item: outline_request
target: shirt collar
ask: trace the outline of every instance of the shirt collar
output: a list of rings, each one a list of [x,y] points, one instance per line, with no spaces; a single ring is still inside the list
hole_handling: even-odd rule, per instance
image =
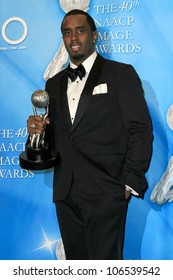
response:
[[[97,56],[97,52],[96,51],[92,53],[82,64],[85,68],[86,72],[89,73],[92,67]],[[74,68],[78,67],[70,61],[70,67],[74,69]]]

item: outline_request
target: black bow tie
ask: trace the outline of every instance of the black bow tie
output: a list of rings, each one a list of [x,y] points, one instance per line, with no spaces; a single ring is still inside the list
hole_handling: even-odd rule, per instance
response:
[[[67,70],[68,76],[71,80],[72,82],[76,80],[79,75],[79,77],[82,81],[83,76],[84,77],[86,73],[86,72],[84,67],[81,63],[77,68],[73,69],[69,67],[68,68]]]

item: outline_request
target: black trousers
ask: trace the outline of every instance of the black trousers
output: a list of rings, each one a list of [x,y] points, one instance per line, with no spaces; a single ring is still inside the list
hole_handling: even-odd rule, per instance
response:
[[[67,198],[62,201],[55,202],[58,221],[66,255],[66,260],[120,260],[124,258],[122,254],[123,248],[124,234],[127,206],[128,203],[124,196],[124,190],[119,187],[112,188],[108,190],[107,189],[98,195],[91,196],[80,191],[75,181],[72,184],[70,192]]]

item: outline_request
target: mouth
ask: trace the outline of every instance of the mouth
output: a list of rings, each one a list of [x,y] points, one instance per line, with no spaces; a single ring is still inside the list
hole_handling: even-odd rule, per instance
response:
[[[74,51],[78,51],[81,47],[80,45],[71,45],[71,49]]]

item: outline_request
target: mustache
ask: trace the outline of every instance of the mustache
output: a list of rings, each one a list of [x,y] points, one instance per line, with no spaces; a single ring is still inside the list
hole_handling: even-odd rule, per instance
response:
[[[74,46],[80,46],[81,48],[82,44],[79,42],[75,42],[77,43],[72,42],[74,43],[70,43],[69,46],[71,48]]]

